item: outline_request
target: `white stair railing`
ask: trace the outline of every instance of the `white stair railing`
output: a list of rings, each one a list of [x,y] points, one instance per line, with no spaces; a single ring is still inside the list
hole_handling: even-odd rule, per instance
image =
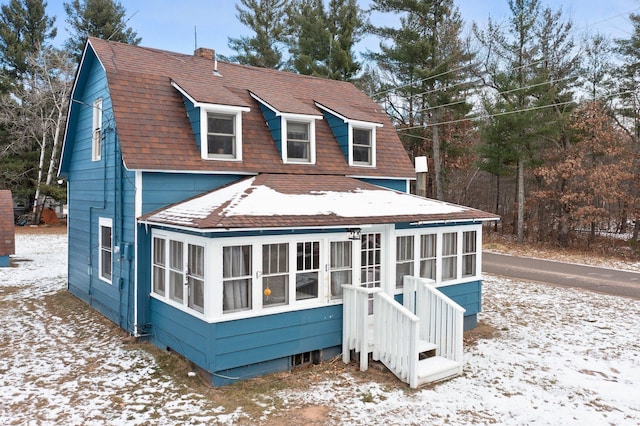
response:
[[[360,371],[366,371],[368,367],[368,355],[370,351],[371,335],[369,328],[369,299],[372,294],[380,293],[383,290],[379,288],[371,288],[349,285],[342,285],[343,291],[343,329],[342,354],[344,363],[350,363],[350,350],[354,350],[360,354]]]
[[[419,334],[419,318],[397,302],[390,296],[384,293],[379,293],[374,296],[374,336],[373,359],[382,361],[397,377],[409,384],[414,389],[418,384],[418,356],[417,349]]]
[[[431,280],[405,276],[403,282],[404,286],[403,303],[406,308],[420,317],[420,339],[436,344],[436,355],[462,363],[463,356],[463,347],[464,309],[432,285],[433,281]]]

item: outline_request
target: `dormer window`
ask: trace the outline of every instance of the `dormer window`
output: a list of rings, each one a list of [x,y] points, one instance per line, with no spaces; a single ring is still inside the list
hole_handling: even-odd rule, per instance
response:
[[[376,131],[377,127],[382,127],[382,124],[351,119],[321,104],[316,102],[316,105],[323,111],[331,129],[350,166],[372,167],[376,167]]]
[[[207,120],[207,158],[221,157],[236,159],[236,148],[235,115],[225,114],[208,113]]]
[[[245,106],[215,104],[198,102],[176,83],[172,81],[172,85],[182,94],[185,105],[202,159],[212,160],[242,161],[242,113],[251,111],[249,107]]]
[[[251,96],[258,101],[266,122],[270,130],[276,146],[281,155],[283,163],[310,164],[315,164],[316,160],[315,120],[322,120],[322,116],[313,114],[284,112],[280,111],[263,99],[251,92]],[[308,107],[302,105],[302,110],[309,109]]]
[[[282,133],[287,136],[282,144],[283,148],[282,157],[284,162],[315,163],[315,124],[314,120],[308,121],[290,120],[283,117],[282,120],[284,129]]]
[[[228,106],[208,105],[200,105],[201,113],[201,144],[200,142],[201,155],[203,159],[218,160],[229,160],[238,161],[242,160],[242,112],[248,110],[245,108]]]
[[[352,127],[352,158],[354,164],[369,165],[373,165],[373,133],[374,129],[367,129]]]

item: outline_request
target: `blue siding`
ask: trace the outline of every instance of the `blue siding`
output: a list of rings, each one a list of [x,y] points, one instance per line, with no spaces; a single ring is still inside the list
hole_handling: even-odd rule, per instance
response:
[[[362,181],[385,188],[407,193],[408,189],[407,180],[389,179],[363,178]]]
[[[0,258],[0,267],[8,267],[10,263],[10,256],[8,255],[1,255]]]
[[[186,111],[192,128],[196,143],[199,149],[201,149],[201,142],[200,109],[195,107],[193,103],[187,98],[183,96],[183,101],[185,105]]]
[[[104,71],[89,49],[76,87],[70,119],[73,124],[68,129],[65,142],[64,165],[61,170],[69,180],[69,218],[68,287],[70,291],[126,330],[132,330],[133,319],[129,307],[130,286],[133,281],[132,260],[123,258],[120,249],[134,242],[133,227],[134,174],[123,167],[107,83]],[[106,283],[99,278],[98,260],[99,256],[99,218],[112,219],[112,241],[114,249],[112,256],[112,284]],[[93,101],[102,97],[103,119],[101,161],[92,161],[92,137]]]
[[[226,372],[231,375],[239,375],[244,378],[289,368],[289,357],[300,353],[333,348],[341,345],[342,333],[342,304],[306,310],[282,313],[225,322],[209,324],[156,299],[151,299],[152,342],[162,348],[170,348],[189,359],[208,372]]]
[[[271,132],[273,139],[280,154],[282,154],[282,119],[272,110],[260,103],[260,107],[268,127]]]
[[[144,172],[142,176],[142,186],[143,190],[142,201],[142,213],[144,214],[169,205],[212,190],[233,182],[246,176],[230,174],[226,175],[213,175],[180,173]]]
[[[349,157],[348,124],[341,119],[325,111],[324,110],[323,114],[329,125],[336,139],[338,144],[348,162]]]

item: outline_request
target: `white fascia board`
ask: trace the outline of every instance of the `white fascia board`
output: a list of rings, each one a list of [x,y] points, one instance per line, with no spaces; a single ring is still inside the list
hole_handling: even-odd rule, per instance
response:
[[[383,127],[382,123],[364,121],[358,120],[350,119],[339,113],[315,101],[315,105],[319,108],[329,113],[342,120],[344,123],[354,125],[357,127],[359,126],[372,128],[375,127]]]
[[[419,226],[436,224],[440,224],[444,225],[465,223],[469,224],[485,222],[489,222],[498,220],[500,219],[488,218],[472,218],[468,219],[460,219],[442,220],[426,221],[412,222],[408,225],[415,226]]]
[[[288,233],[293,230],[327,230],[351,228],[356,228],[365,229],[370,228],[375,225],[369,224],[357,224],[321,226],[289,227],[272,227],[250,228],[196,228],[185,226],[174,225],[144,220],[146,221],[140,221],[139,219],[138,224],[149,226],[156,226],[181,231],[204,233],[215,233],[238,232],[271,231],[281,231],[285,233]]]

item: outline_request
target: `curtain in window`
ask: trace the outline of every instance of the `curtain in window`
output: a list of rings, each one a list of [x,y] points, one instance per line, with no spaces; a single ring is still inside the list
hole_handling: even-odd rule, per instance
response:
[[[153,292],[163,296],[165,295],[165,270],[166,254],[165,245],[166,243],[164,239],[154,238],[153,241]]]
[[[476,274],[476,231],[467,231],[463,233],[463,276],[472,276]]]
[[[436,280],[436,234],[421,235],[421,250],[420,273],[420,277]]]
[[[442,246],[442,253],[443,257],[442,262],[442,280],[448,280],[455,279],[457,274],[457,233],[445,233],[441,236],[443,237]]]
[[[414,236],[401,236],[396,238],[396,287],[399,288],[403,287],[403,277],[406,275],[413,276],[414,268],[413,260],[414,260]]]
[[[171,240],[169,244],[169,263],[170,269],[169,284],[170,298],[177,302],[183,303],[184,289],[184,275],[183,270],[184,266],[183,259],[183,242]]]
[[[223,247],[223,311],[226,312],[249,309],[251,308],[251,277],[252,273],[251,266],[251,252],[252,246],[245,246]]]
[[[352,284],[352,245],[351,241],[340,241],[338,242],[332,242],[330,250],[331,254],[330,266],[331,270],[331,298],[342,298],[343,291],[342,286],[344,284]]]
[[[204,312],[204,247],[202,246],[189,244],[188,247],[188,271],[187,269],[189,291],[188,306],[200,312]]]

